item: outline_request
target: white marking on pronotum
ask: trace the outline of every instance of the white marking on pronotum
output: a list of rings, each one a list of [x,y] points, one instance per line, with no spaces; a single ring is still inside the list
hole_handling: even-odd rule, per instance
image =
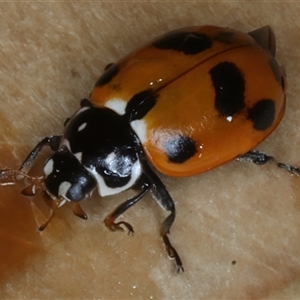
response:
[[[102,176],[97,172],[95,168],[87,168],[87,169],[95,178],[97,182],[97,186],[98,192],[101,197],[117,194],[128,189],[134,185],[140,176],[142,172],[142,168],[140,163],[138,159],[133,165],[132,167],[131,178],[129,182],[125,185],[120,187],[112,188],[107,186]]]
[[[124,115],[126,111],[127,102],[119,98],[115,98],[110,100],[105,103],[105,107],[109,108],[114,111],[118,114],[120,115]]]
[[[85,123],[82,123],[78,128],[78,132],[82,131],[87,125],[86,121]]]
[[[114,152],[110,152],[112,153],[108,154],[105,160],[106,164],[111,165],[114,161],[116,157],[116,153]]]
[[[146,135],[147,129],[146,122],[143,120],[135,120],[130,123],[130,124],[133,130],[134,130],[141,142],[141,143],[145,143],[147,140],[147,133]]]
[[[45,164],[43,169],[44,173],[46,176],[46,177],[50,175],[53,171],[53,168],[54,164],[53,159],[49,159],[46,164]]]

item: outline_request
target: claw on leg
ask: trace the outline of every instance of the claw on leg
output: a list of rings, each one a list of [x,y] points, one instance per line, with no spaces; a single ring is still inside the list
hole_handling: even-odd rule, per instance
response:
[[[128,223],[124,221],[122,221],[115,223],[115,221],[118,217],[144,197],[144,196],[149,190],[148,186],[144,186],[141,191],[140,193],[121,204],[110,214],[105,218],[104,223],[106,227],[113,231],[121,230],[124,231],[124,229],[121,225],[125,226],[128,230],[128,234],[133,234],[134,232],[133,227]]]
[[[170,228],[172,225],[175,219],[175,210],[171,212],[171,213],[164,221],[161,228],[161,235],[163,239],[164,244],[169,257],[169,258],[174,259],[177,267],[177,272],[179,273],[180,271],[184,272],[184,270],[182,262],[179,255],[176,250],[172,245],[167,235],[168,233],[169,235]]]
[[[168,254],[169,258],[174,259],[177,267],[177,272],[179,273],[180,271],[184,272],[184,270],[182,262],[179,255],[176,250],[172,245],[167,235],[168,234],[163,234],[165,235],[162,235],[163,240],[166,250]]]
[[[133,236],[134,232],[133,227],[128,222],[122,221],[115,223],[114,220],[115,220],[113,216],[111,215],[110,215],[106,217],[104,221],[106,227],[110,229],[112,231],[124,231],[124,227],[120,226],[122,225],[126,227],[128,231],[128,235],[132,234]]]
[[[82,208],[79,203],[75,203],[74,208],[73,206],[73,211],[74,215],[75,215],[85,220],[88,219],[88,216]]]

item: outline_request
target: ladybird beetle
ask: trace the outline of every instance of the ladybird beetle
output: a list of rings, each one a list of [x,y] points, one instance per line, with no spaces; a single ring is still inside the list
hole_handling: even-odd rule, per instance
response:
[[[34,189],[39,182],[43,188],[55,201],[55,208],[67,202],[78,202],[90,196],[96,188],[101,197],[113,195],[132,188],[138,191],[136,195],[124,202],[105,218],[104,224],[113,231],[126,228],[133,233],[133,227],[127,222],[114,222],[117,218],[151,191],[154,198],[162,208],[170,213],[161,226],[160,233],[169,256],[175,259],[178,271],[183,270],[181,259],[168,238],[168,234],[175,219],[176,212],[174,202],[166,188],[154,170],[170,176],[188,176],[202,173],[234,159],[250,161],[260,165],[275,159],[263,153],[251,150],[271,133],[282,119],[285,107],[286,75],[275,59],[275,37],[270,27],[266,26],[246,34],[232,29],[213,26],[183,28],[163,35],[126,56],[118,62],[107,67],[104,73],[98,80],[89,98],[82,100],[80,109],[64,123],[64,134],[46,137],[40,141],[27,157],[19,170],[7,169],[1,170],[1,180],[11,179],[11,183],[21,179],[28,178],[32,180],[30,193],[26,187],[24,194],[35,194]],[[39,153],[46,145],[55,153],[45,161],[43,171],[44,175],[38,178],[28,175]],[[277,163],[278,166],[299,176],[299,169],[284,164]],[[51,217],[39,229],[44,229],[54,214],[54,208]]]

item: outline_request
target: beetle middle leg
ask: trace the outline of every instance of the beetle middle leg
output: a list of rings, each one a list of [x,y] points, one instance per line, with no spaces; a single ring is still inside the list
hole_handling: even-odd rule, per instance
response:
[[[137,195],[129,199],[120,205],[110,214],[105,218],[104,222],[106,227],[113,231],[120,230],[124,230],[122,226],[120,225],[124,225],[128,230],[128,233],[134,233],[133,226],[128,223],[124,221],[122,221],[115,223],[115,220],[122,214],[132,206],[142,199],[149,190],[149,186],[145,184],[143,188],[142,186],[142,191]]]

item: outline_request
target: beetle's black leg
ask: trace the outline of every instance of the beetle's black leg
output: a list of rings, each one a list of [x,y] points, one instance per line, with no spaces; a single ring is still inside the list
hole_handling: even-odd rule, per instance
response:
[[[274,162],[277,166],[278,167],[287,171],[290,173],[300,177],[300,168],[296,167],[286,164],[278,162],[275,158],[264,153],[260,151],[252,150],[254,151],[250,151],[245,154],[238,157],[237,160],[240,161],[252,162],[258,165],[263,165],[269,162]]]
[[[250,162],[254,163],[258,165],[263,165],[270,161],[275,161],[274,157],[266,155],[264,152],[253,150],[254,151],[250,151],[245,154],[238,157],[237,160],[239,161],[243,161]]]
[[[62,137],[63,136],[49,136],[51,137],[46,137],[41,140],[29,154],[24,161],[21,166],[19,170],[22,172],[27,173],[29,172],[35,162],[36,159],[41,150],[46,146],[49,146],[53,151],[57,151],[59,147]]]
[[[169,232],[172,225],[175,219],[176,215],[176,211],[174,202],[172,198],[168,192],[166,188],[160,179],[152,170],[147,164],[144,167],[145,176],[146,175],[151,183],[151,190],[155,200],[166,210],[171,212],[167,218],[163,221],[161,228],[160,233],[162,237],[169,257],[175,259],[176,264],[178,273],[180,271],[184,271],[183,265],[181,260],[177,252],[171,243],[168,237]]]
[[[43,176],[37,177],[33,177],[28,174],[35,162],[38,155],[45,146],[48,146],[54,151],[58,150],[62,137],[63,136],[49,136],[51,137],[46,137],[41,140],[29,154],[22,164],[19,170],[8,169],[4,169],[0,170],[0,181],[0,185],[13,185],[16,181],[23,180],[26,178],[30,179],[31,184],[22,190],[22,194],[26,196],[31,196],[35,195],[36,191],[43,179]],[[1,182],[2,180],[5,182]]]
[[[146,184],[142,186],[142,191],[137,195],[129,199],[120,205],[110,214],[105,218],[104,222],[106,227],[113,231],[120,230],[124,230],[122,226],[120,225],[124,225],[128,230],[128,233],[134,233],[133,227],[128,223],[124,221],[122,221],[115,223],[115,220],[122,214],[132,206],[142,199],[150,189],[149,185],[147,184]]]
[[[0,170],[0,180],[8,180],[5,182],[1,183],[1,185],[13,185],[17,181],[26,178],[30,179],[33,183],[30,188],[25,188],[23,194],[29,196],[35,194],[35,183],[42,180],[42,177],[33,177],[27,174],[34,164],[38,155],[42,149],[46,146],[48,146],[54,151],[58,150],[62,137],[63,136],[49,136],[51,137],[46,137],[41,140],[34,148],[29,154],[24,161],[19,169],[19,170],[8,169],[4,169]]]
[[[291,166],[283,163],[277,163],[277,165],[278,167],[283,169],[299,177],[300,177],[300,168]]]

